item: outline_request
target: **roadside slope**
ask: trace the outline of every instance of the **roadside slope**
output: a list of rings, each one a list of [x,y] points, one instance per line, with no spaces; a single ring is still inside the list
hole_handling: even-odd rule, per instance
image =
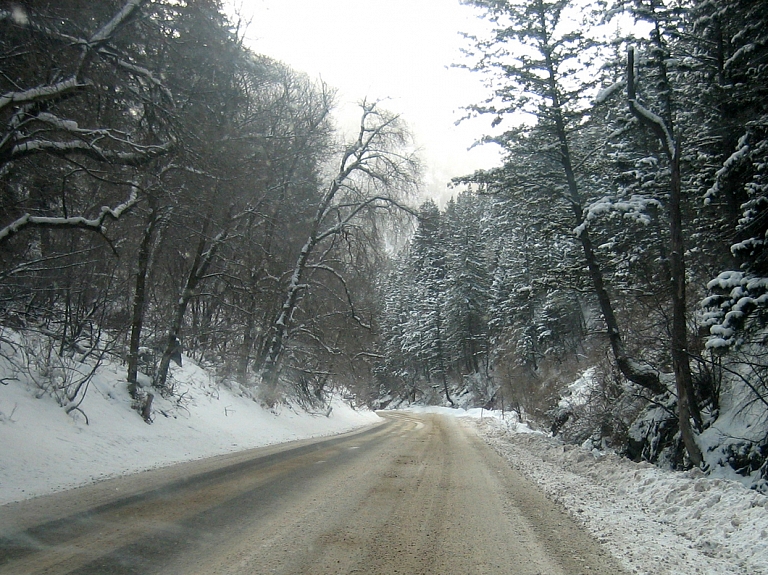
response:
[[[133,409],[123,377],[124,370],[114,364],[104,366],[91,383],[80,413],[69,415],[49,396],[21,377],[0,387],[0,505],[76,487],[104,479],[192,460],[300,439],[336,434],[379,421],[378,415],[366,410],[354,410],[338,398],[320,412],[312,414],[284,406],[275,411],[265,410],[247,394],[247,390],[231,389],[214,383],[206,372],[185,357],[184,367],[173,370],[178,396],[170,401],[157,396],[154,403],[154,423],[147,425]]]

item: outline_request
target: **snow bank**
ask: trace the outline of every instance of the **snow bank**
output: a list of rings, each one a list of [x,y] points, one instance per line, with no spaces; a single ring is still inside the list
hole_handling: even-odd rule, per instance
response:
[[[518,413],[511,411],[502,412],[498,410],[486,410],[482,408],[473,408],[469,409],[444,407],[438,406],[415,406],[413,405],[407,408],[398,409],[398,411],[417,413],[431,413],[451,416],[452,417],[474,419],[480,421],[488,420],[493,421],[496,427],[514,433],[541,433],[531,429],[528,425],[521,420]]]
[[[707,477],[698,471],[683,473],[667,471],[648,464],[634,463],[618,456],[564,444],[543,434],[514,432],[504,422],[486,417],[476,425],[488,442],[516,468],[543,488],[550,498],[560,503],[596,537],[623,565],[629,573],[656,575],[704,574],[709,575],[768,575],[768,497],[747,489],[735,481]]]
[[[124,378],[124,370],[113,364],[104,366],[91,383],[82,408],[89,421],[76,411],[70,416],[48,395],[41,395],[40,390],[17,373],[12,374],[18,379],[0,387],[0,504],[7,503],[71,488],[107,478],[192,460],[293,440],[339,433],[378,421],[380,417],[367,410],[354,410],[338,398],[320,413],[312,414],[285,406],[278,411],[267,411],[240,390],[232,390],[215,385],[206,372],[184,356],[184,368],[173,368],[172,374],[177,386],[178,398],[170,400],[157,396],[153,404],[154,423],[148,426],[132,408]],[[7,366],[0,363],[0,376],[8,376]]]

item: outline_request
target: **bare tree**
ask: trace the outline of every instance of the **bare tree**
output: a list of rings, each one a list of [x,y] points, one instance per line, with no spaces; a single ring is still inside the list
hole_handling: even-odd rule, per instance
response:
[[[268,348],[261,368],[262,394],[269,405],[277,401],[277,388],[280,363],[295,320],[295,314],[303,295],[311,287],[308,278],[311,272],[320,272],[336,280],[346,294],[350,314],[361,326],[367,326],[366,320],[358,315],[343,274],[329,261],[333,243],[352,231],[369,216],[379,211],[402,207],[399,201],[402,196],[413,188],[416,182],[417,163],[413,155],[407,148],[407,135],[398,117],[381,110],[376,103],[363,102],[361,119],[357,138],[344,149],[336,173],[327,185],[311,222],[308,235],[292,269],[279,312],[272,323]]]

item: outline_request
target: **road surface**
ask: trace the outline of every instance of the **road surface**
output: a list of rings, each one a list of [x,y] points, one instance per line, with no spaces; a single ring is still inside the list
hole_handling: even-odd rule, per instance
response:
[[[618,574],[622,571],[591,537],[489,448],[469,424],[455,418],[392,412],[382,425],[331,439],[256,450],[131,476],[47,497],[0,507],[0,574],[142,574],[212,575],[217,574],[365,574],[446,575],[495,574],[540,575]]]

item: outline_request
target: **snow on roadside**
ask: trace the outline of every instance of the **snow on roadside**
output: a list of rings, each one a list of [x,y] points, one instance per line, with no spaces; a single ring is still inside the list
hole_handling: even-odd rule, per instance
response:
[[[107,478],[236,451],[299,439],[335,434],[380,421],[377,415],[367,410],[354,410],[339,398],[332,402],[330,411],[312,414],[282,406],[278,413],[264,409],[247,394],[247,390],[230,389],[213,383],[206,372],[184,356],[184,367],[172,369],[179,397],[173,402],[157,396],[154,403],[154,423],[148,426],[132,408],[124,378],[124,369],[112,364],[103,366],[92,382],[82,407],[89,421],[75,411],[71,417],[51,398],[17,372],[10,375],[9,365],[0,358],[0,376],[10,376],[19,379],[0,386],[0,505],[71,488]]]
[[[398,411],[403,411],[417,413],[432,413],[446,415],[453,417],[481,420],[488,419],[502,425],[509,431],[515,433],[537,433],[521,420],[518,414],[513,411],[492,411],[481,408],[472,408],[468,409],[437,406],[428,406],[412,405],[406,408],[398,409]]]
[[[624,458],[565,444],[542,433],[529,432],[514,416],[509,422],[501,419],[500,414],[486,412],[482,420],[476,419],[476,425],[486,440],[517,469],[540,486],[550,498],[560,503],[598,539],[622,564],[628,572],[640,575],[727,575],[768,575],[768,498],[731,480],[707,477],[697,470],[685,473],[666,471],[646,463],[635,463]]]

